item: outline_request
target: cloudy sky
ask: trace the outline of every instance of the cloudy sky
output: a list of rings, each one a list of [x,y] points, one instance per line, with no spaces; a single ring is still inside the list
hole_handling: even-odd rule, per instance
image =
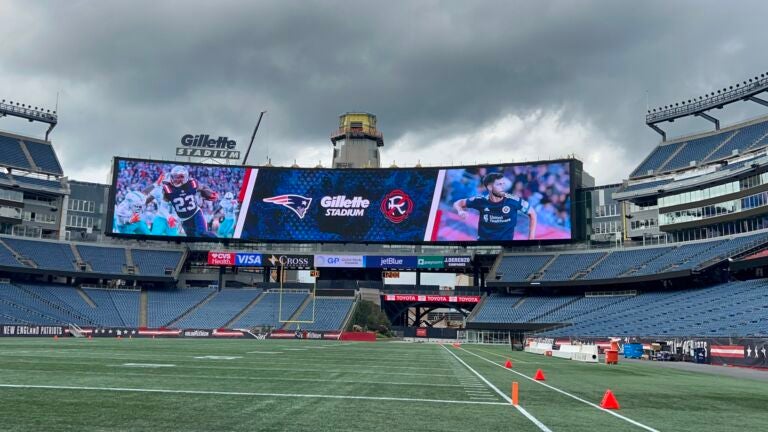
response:
[[[328,137],[343,112],[360,110],[375,113],[385,137],[383,161],[404,166],[535,160],[576,154],[600,184],[621,181],[660,140],[644,123],[645,109],[704,94],[768,71],[768,61],[763,59],[768,2],[678,1],[462,1],[246,1],[132,1],[128,2],[0,0],[3,34],[0,38],[0,98],[53,109],[58,99],[59,123],[51,139],[70,178],[104,182],[112,155],[171,158],[181,135],[189,132],[230,136],[244,148],[261,109],[268,111],[248,162],[261,165],[270,157],[275,165],[330,163],[331,145]],[[718,114],[726,124],[765,114],[760,107],[742,104]],[[671,136],[706,130],[712,126],[698,118],[667,125]],[[45,127],[3,117],[0,129],[42,136]]]

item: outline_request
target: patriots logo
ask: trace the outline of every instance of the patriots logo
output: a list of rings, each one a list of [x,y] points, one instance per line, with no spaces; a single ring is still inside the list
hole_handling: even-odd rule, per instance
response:
[[[300,195],[280,195],[278,196],[264,198],[263,201],[264,202],[280,205],[286,207],[295,213],[299,218],[303,219],[312,201],[312,198],[308,198]]]

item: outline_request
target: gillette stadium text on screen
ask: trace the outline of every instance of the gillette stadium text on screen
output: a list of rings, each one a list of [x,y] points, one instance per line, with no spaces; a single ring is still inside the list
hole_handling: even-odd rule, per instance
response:
[[[314,169],[209,165],[119,158],[115,160],[110,201],[113,236],[185,238],[200,240],[223,238],[248,241],[293,242],[432,243],[475,243],[498,244],[525,241],[567,241],[572,239],[572,200],[575,185],[573,178],[575,160],[565,160],[515,164],[436,168],[347,169]]]

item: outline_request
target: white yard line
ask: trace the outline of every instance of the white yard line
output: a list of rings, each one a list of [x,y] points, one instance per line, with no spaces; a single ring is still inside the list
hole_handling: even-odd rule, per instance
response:
[[[457,360],[498,394],[510,405],[517,409],[522,414],[538,427],[541,431],[548,432],[553,432],[549,428],[519,405],[511,405],[513,400],[501,391],[484,377],[447,348],[443,345],[442,348]]]
[[[416,402],[446,404],[489,405],[507,405],[506,403],[498,402],[432,399],[412,398],[386,397],[343,395],[310,394],[282,393],[240,392],[214,391],[159,389],[108,387],[70,386],[36,385],[10,384],[0,384],[0,388],[33,389],[94,391],[118,392],[153,393],[176,394],[205,395],[267,397],[302,398],[362,400],[408,402]]]
[[[393,375],[404,376],[427,377],[449,377],[453,378],[454,374],[415,373],[384,371],[362,370],[352,368],[348,370],[328,369],[310,369],[304,368],[299,365],[293,368],[267,368],[261,367],[257,369],[250,367],[205,365],[201,365],[199,361],[187,360],[177,358],[176,364],[179,369],[202,369],[225,370],[245,370],[254,372],[272,372],[277,371],[290,372],[294,373],[298,370],[305,372],[333,373],[361,375]],[[14,363],[22,363],[38,365],[43,364],[59,364],[60,362],[47,361],[42,361],[38,360],[15,360]],[[67,365],[75,365],[94,366],[94,362],[80,362],[68,361]],[[106,366],[113,366],[113,364],[103,364]]]
[[[650,432],[659,432],[658,430],[617,413],[614,411],[605,409],[596,404],[591,402],[541,381],[537,381],[532,378],[512,369],[505,368],[504,366],[477,354],[463,348],[459,348],[463,351],[505,370],[516,374],[535,383],[539,384],[555,391],[607,413],[623,420],[627,422]]]

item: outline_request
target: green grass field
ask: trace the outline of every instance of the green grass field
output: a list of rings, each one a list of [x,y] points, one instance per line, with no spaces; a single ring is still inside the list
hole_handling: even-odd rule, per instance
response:
[[[144,431],[148,430],[211,431],[381,431],[499,431],[622,431],[641,430],[729,431],[764,427],[768,405],[768,384],[741,379],[665,369],[651,364],[588,364],[509,351],[506,347],[466,345],[461,347],[391,342],[361,343],[279,340],[59,339],[0,339],[0,430],[27,431]],[[618,417],[586,403],[599,403],[606,388],[613,390],[622,406]],[[521,410],[513,408],[507,399],[512,381],[519,381]],[[546,372],[548,387],[529,380],[538,367]],[[514,362],[514,373],[499,366],[508,358]]]

